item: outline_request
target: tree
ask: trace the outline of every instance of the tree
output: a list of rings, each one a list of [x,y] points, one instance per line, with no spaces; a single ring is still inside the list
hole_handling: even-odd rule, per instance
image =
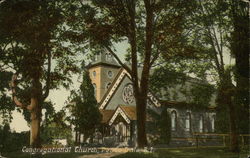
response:
[[[100,0],[92,0],[85,3],[82,3],[78,1],[73,1],[72,6],[74,9],[79,8],[80,13],[74,19],[82,19],[82,22],[75,22],[76,25],[72,25],[72,28],[78,28],[75,32],[79,35],[89,37],[88,47],[94,50],[99,49],[106,50],[112,54],[123,68],[127,70],[131,77],[133,84],[137,115],[137,123],[138,147],[143,148],[147,143],[145,126],[147,98],[148,91],[149,73],[150,69],[160,55],[160,52],[164,52],[161,56],[168,56],[167,51],[170,51],[174,44],[169,42],[167,46],[163,41],[167,42],[170,38],[173,39],[179,32],[182,29],[180,24],[183,18],[191,12],[192,2],[176,1],[154,1],[146,0],[142,1],[130,0],[125,1],[119,0],[102,1]],[[130,55],[129,56],[131,60],[131,69],[127,66],[118,58],[117,53],[112,46],[122,41],[128,42],[130,47],[128,51]],[[142,69],[142,74],[137,73],[140,65]],[[188,46],[183,48],[187,51]],[[174,41],[180,45],[178,40]],[[85,12],[81,10],[85,7]],[[174,49],[178,49],[181,47],[177,47]],[[171,14],[173,16],[167,16]],[[138,62],[140,59],[141,63]]]
[[[161,115],[158,115],[160,114],[153,112],[155,111],[148,109],[147,111],[149,115],[150,113],[150,117],[152,117],[154,121],[150,122],[147,127],[148,130],[149,128],[149,132],[151,136],[151,145],[160,144],[169,144],[169,143],[171,139],[171,119],[167,110],[167,108],[164,108],[162,111]]]
[[[13,100],[17,106],[29,112],[31,116],[31,126],[30,145],[33,147],[41,147],[40,136],[41,111],[45,100],[49,94],[50,89],[58,88],[61,85],[68,89],[71,79],[71,75],[78,72],[76,64],[77,63],[72,57],[78,52],[73,52],[65,46],[66,38],[60,35],[63,31],[63,12],[60,6],[60,1],[36,1],[32,0],[26,1],[21,0],[19,1],[14,0],[10,1],[5,1],[0,4],[0,33],[1,39],[0,43],[1,49],[1,59],[0,64],[8,68],[7,71],[14,73],[11,82],[12,96]],[[21,97],[20,91],[27,90],[26,97]],[[51,68],[53,64],[53,69]]]
[[[231,39],[230,46],[231,52],[235,59],[235,71],[236,91],[235,102],[238,107],[238,113],[241,114],[241,120],[245,120],[244,122],[242,121],[238,121],[239,131],[241,133],[249,133],[249,127],[248,129],[249,121],[249,110],[248,112],[249,106],[249,3],[244,1],[238,0],[234,1],[229,1],[231,9],[230,10],[230,17],[232,22],[233,28],[232,32],[231,33]]]
[[[185,72],[178,72],[178,63],[179,62],[175,63],[175,67],[169,66],[170,62],[162,66],[155,69],[154,72],[150,78],[150,88],[153,93],[157,96],[158,96],[164,100],[168,100],[183,101],[187,103],[188,104],[198,105],[197,109],[199,108],[203,108],[211,106],[211,102],[215,93],[215,89],[214,85],[210,84],[205,80],[203,80],[199,78],[195,78],[189,77],[188,74],[183,73]],[[185,70],[188,70],[189,67],[186,67]],[[171,62],[171,59],[167,61]]]
[[[19,150],[24,147],[22,146],[27,146],[29,143],[28,139],[29,137],[29,132],[24,132],[18,133],[14,131],[11,131],[10,128],[9,124],[5,124],[2,128],[2,126],[0,126],[0,141],[1,139],[0,146],[0,150],[1,154],[5,155],[6,154],[15,151]]]
[[[67,141],[70,145],[71,144],[72,136],[71,129],[70,125],[67,124],[66,119],[66,114],[64,110],[63,109],[58,112],[55,113],[47,119],[47,121],[42,123],[41,137],[43,141],[43,143],[50,144],[54,143],[53,142],[53,139],[67,139]]]
[[[0,143],[1,148],[0,148],[2,152],[7,150],[8,148],[8,144],[9,146],[8,142],[9,141],[7,141],[11,134],[10,128],[9,124],[6,124],[2,127],[1,125],[0,130],[1,144]]]
[[[248,105],[248,98],[246,90],[248,87],[248,81],[245,85],[245,90],[238,88],[240,84],[237,83],[236,88],[233,82],[235,76],[237,82],[245,80],[242,77],[240,80],[239,74],[245,74],[240,76],[248,77],[248,59],[242,60],[241,62],[242,57],[247,58],[247,48],[249,47],[248,38],[248,20],[246,20],[248,16],[248,7],[245,2],[239,1],[221,1],[214,0],[212,1],[198,1],[197,9],[191,21],[195,24],[195,31],[191,33],[191,38],[193,38],[193,44],[205,48],[204,52],[200,52],[207,58],[206,62],[212,65],[204,74],[212,73],[214,78],[216,78],[217,88],[218,117],[225,116],[224,118],[220,118],[225,126],[227,120],[229,125],[231,150],[235,152],[239,152],[239,143],[238,138],[239,126],[238,128],[239,120],[238,112],[240,108],[244,114],[244,117],[248,116],[247,108],[242,108],[243,104]],[[235,57],[236,61],[236,73],[234,73],[235,67],[232,63],[225,60],[227,56]],[[228,110],[228,117],[224,112]],[[220,114],[221,110],[225,115]],[[241,10],[234,8],[242,8]],[[245,19],[242,21],[238,19]],[[241,31],[238,30],[242,27]],[[238,90],[241,89],[241,92]]]
[[[15,108],[15,106],[13,106],[11,99],[11,97],[7,95],[8,87],[8,81],[12,79],[11,78],[12,74],[9,72],[4,70],[3,66],[0,70],[0,77],[1,75],[0,82],[0,118],[4,119],[3,120],[1,123],[3,124],[7,124],[11,122],[12,118],[11,113]],[[1,60],[1,56],[0,58]]]
[[[75,127],[76,135],[76,143],[80,143],[79,140],[81,133],[84,134],[84,142],[92,134],[93,134],[100,123],[102,117],[100,112],[99,111],[95,97],[94,92],[94,88],[91,82],[88,71],[84,71],[83,73],[82,82],[78,91],[72,91],[69,99],[71,104],[67,105],[67,108],[70,109],[71,113],[71,118],[70,120]]]

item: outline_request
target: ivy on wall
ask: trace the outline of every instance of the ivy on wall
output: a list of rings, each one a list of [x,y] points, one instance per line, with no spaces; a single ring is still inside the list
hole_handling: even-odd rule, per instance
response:
[[[147,127],[149,141],[152,145],[157,144],[169,144],[169,143],[171,139],[171,119],[169,114],[166,107],[165,107],[160,115],[156,113],[152,110],[148,109],[148,115],[152,120],[148,122]]]

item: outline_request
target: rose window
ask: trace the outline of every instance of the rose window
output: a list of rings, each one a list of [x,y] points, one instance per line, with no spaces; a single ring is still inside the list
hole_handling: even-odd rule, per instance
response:
[[[125,103],[130,104],[134,102],[134,99],[133,86],[132,84],[129,84],[124,87],[122,96]]]

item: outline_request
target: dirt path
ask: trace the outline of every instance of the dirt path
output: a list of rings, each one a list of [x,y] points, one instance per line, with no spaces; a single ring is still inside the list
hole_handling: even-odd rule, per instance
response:
[[[115,152],[113,153],[106,153],[98,154],[88,155],[84,155],[77,158],[108,158],[122,154],[124,153],[119,153]]]

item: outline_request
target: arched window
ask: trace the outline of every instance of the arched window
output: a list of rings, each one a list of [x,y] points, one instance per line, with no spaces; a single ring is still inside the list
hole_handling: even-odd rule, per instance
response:
[[[212,115],[211,122],[211,129],[213,133],[215,130],[215,115]]]
[[[171,129],[172,131],[176,131],[177,119],[177,114],[175,110],[174,109],[171,113]]]
[[[110,135],[114,136],[116,133],[116,126],[114,125],[112,125],[110,129]]]
[[[200,116],[199,123],[199,132],[202,133],[203,131],[203,127],[204,129],[203,124],[203,120],[204,122],[203,117],[204,116]]]
[[[96,89],[96,85],[97,84],[93,83],[94,91],[94,95],[96,98],[96,91],[97,87]]]
[[[96,76],[96,71],[93,71],[92,74],[93,78],[97,77]]]
[[[98,55],[97,53],[94,57],[94,61],[97,61],[98,59]]]
[[[186,131],[190,131],[191,123],[191,116],[190,112],[187,112],[186,115],[185,125],[185,129]]]
[[[105,56],[106,57],[106,61],[112,61],[112,55],[110,53],[106,53]]]
[[[118,131],[121,136],[125,136],[126,128],[125,124],[123,122],[119,122],[118,127]]]

